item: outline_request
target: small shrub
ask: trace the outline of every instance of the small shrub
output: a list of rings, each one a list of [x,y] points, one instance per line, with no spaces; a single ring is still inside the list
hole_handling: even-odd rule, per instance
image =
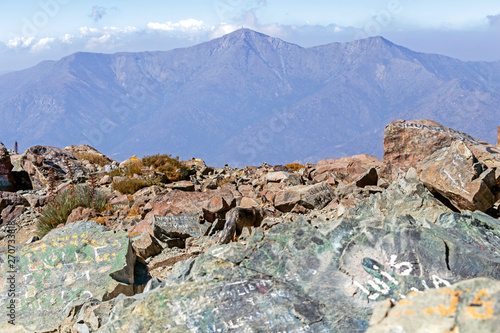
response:
[[[66,223],[68,217],[73,209],[80,207],[90,208],[92,207],[99,211],[104,210],[107,204],[106,197],[101,191],[96,190],[92,197],[92,189],[87,186],[77,186],[73,189],[66,189],[55,197],[43,210],[39,219],[38,230],[38,236],[42,238],[49,232],[60,224]]]
[[[75,153],[74,156],[81,160],[86,160],[93,164],[99,165],[99,166],[103,167],[110,164],[109,160],[104,156],[99,154],[91,153]]]
[[[133,194],[135,193],[142,188],[150,186],[151,182],[147,180],[138,178],[131,178],[118,182],[113,182],[112,187],[113,190],[117,190],[123,194]]]
[[[291,170],[296,172],[298,171],[304,167],[302,164],[296,163],[292,163],[284,165]]]
[[[224,184],[227,184],[235,182],[235,177],[233,176],[225,178],[224,178],[219,181],[218,180],[217,186],[220,188],[222,188]]]
[[[136,160],[138,161],[133,161],[129,163],[126,164],[126,176],[131,177],[132,177],[135,175],[133,174],[142,175],[142,172],[143,164],[141,160]]]
[[[111,177],[119,176],[123,176],[123,173],[121,169],[120,168],[116,168],[106,173],[108,175]]]
[[[158,154],[157,155],[145,156],[142,160],[143,165],[149,167],[153,166],[154,170],[165,174],[170,181],[178,181],[184,179],[184,175],[176,170],[180,170],[179,169],[188,171],[189,168],[184,162],[180,161],[178,156],[174,158],[167,154],[162,155]]]

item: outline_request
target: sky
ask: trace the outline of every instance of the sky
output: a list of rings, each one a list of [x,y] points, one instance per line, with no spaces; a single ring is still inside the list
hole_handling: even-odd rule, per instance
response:
[[[336,42],[346,42],[372,36],[382,36],[397,44],[422,52],[442,54],[463,60],[486,61],[500,61],[500,0],[320,0],[297,1],[289,0],[216,0],[94,0],[0,0],[0,73],[31,67],[44,60],[57,60],[78,51],[105,53],[167,50],[194,45],[223,35],[243,27],[248,28],[306,47]]]

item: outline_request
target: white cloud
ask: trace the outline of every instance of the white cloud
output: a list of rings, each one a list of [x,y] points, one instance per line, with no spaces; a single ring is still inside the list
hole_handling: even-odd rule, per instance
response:
[[[37,52],[47,50],[51,49],[50,48],[49,44],[54,42],[55,40],[55,38],[41,38],[37,43],[32,46],[31,51],[33,52]]]
[[[195,33],[207,31],[212,29],[212,27],[207,26],[202,20],[198,20],[191,18],[186,20],[182,20],[178,22],[173,22],[159,23],[151,22],[146,25],[149,30],[164,31],[178,31],[188,33]]]
[[[75,37],[75,36],[70,34],[66,34],[60,38],[61,42],[65,44],[72,44],[72,42]]]
[[[6,44],[7,47],[11,49],[20,48],[27,48],[32,44],[35,39],[34,37],[17,37],[10,39]]]

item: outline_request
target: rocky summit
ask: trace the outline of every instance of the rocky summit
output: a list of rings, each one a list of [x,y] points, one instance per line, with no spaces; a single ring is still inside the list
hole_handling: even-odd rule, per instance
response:
[[[0,145],[0,292],[4,305],[0,315],[0,332],[415,332],[497,332],[500,321],[500,148],[430,120],[395,120],[385,127],[383,161],[369,154],[323,159],[316,163],[216,168],[197,158],[185,161],[167,155],[133,156],[120,164],[89,146],[52,147],[35,145],[19,155]],[[221,234],[229,232],[233,241],[223,245]],[[238,210],[253,214],[234,214]]]

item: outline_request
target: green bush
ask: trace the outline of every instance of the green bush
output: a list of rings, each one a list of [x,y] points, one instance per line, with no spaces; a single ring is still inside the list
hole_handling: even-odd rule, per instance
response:
[[[78,207],[93,208],[100,212],[105,209],[107,203],[106,196],[100,190],[96,190],[92,196],[92,189],[88,186],[77,186],[72,189],[66,189],[55,197],[54,200],[47,204],[42,212],[40,217],[37,231],[40,238],[44,237],[49,232],[60,224],[66,223],[68,217],[73,209]]]
[[[111,177],[119,176],[123,176],[123,172],[122,171],[120,168],[116,168],[112,170],[108,172],[107,171],[107,175],[109,175]]]
[[[177,172],[178,169],[189,170],[189,168],[186,164],[179,160],[178,156],[174,158],[167,154],[162,155],[158,154],[157,155],[145,156],[142,160],[142,165],[149,167],[153,166],[154,170],[165,174],[170,181],[176,181],[184,179],[183,173]]]
[[[138,178],[131,178],[118,182],[113,182],[112,187],[113,190],[117,190],[123,194],[133,194],[139,190],[145,187],[147,187],[153,185],[152,181]]]

